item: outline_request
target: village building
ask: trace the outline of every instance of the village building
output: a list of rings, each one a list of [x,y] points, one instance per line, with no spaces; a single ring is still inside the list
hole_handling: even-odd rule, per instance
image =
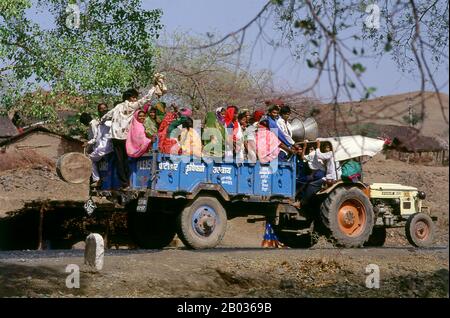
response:
[[[14,136],[19,133],[17,129],[12,122],[7,116],[0,116],[0,142],[1,142]]]
[[[53,132],[41,126],[35,126],[29,129],[28,129],[21,133],[0,141],[0,159],[6,155],[17,154],[21,152],[32,151],[39,155],[39,156],[47,158],[56,164],[57,160],[63,155],[70,152],[83,152],[83,142],[74,138]]]

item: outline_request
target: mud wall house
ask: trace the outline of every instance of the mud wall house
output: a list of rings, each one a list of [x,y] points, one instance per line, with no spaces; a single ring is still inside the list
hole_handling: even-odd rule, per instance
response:
[[[389,138],[393,143],[388,147],[384,151],[388,159],[394,159],[411,163],[421,163],[437,165],[448,165],[449,161],[449,149],[448,142],[440,138],[422,135],[420,130],[413,127],[392,125],[383,125],[371,123],[364,123],[355,125],[338,123],[336,126],[330,120],[326,121],[322,120],[319,124],[320,136],[325,137],[353,135],[361,135],[373,138]]]
[[[38,126],[29,129],[20,134],[16,134],[16,135],[0,142],[0,156],[7,154],[27,153],[27,152],[31,151],[42,157],[47,158],[51,161],[56,164],[57,160],[64,154],[71,152],[83,152],[83,142],[68,136],[61,135],[53,132],[43,127]]]
[[[408,162],[419,162],[431,164],[447,165],[449,152],[447,143],[434,137],[421,135],[419,130],[411,127],[385,125],[380,128],[381,135],[389,137],[392,141],[392,145],[386,149],[386,157]]]
[[[0,116],[0,142],[1,142],[14,136],[19,133],[17,129],[12,122],[7,116]]]

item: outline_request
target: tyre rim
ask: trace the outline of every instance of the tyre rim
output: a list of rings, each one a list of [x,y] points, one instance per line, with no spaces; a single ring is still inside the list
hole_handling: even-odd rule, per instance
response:
[[[217,214],[214,209],[208,206],[200,206],[194,213],[192,217],[192,225],[197,235],[205,237],[209,236],[213,233],[217,223],[219,222]]]
[[[428,238],[430,230],[429,227],[428,223],[422,220],[418,220],[414,226],[414,233],[416,237],[420,240],[425,240]]]
[[[341,206],[338,212],[338,222],[340,230],[348,236],[352,237],[357,236],[364,230],[366,221],[366,210],[363,203],[357,200],[351,199],[353,200],[346,200]]]

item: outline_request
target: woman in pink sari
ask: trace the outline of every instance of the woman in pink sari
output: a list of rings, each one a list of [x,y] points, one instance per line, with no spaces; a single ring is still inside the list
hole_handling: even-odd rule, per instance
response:
[[[277,158],[280,151],[280,142],[278,138],[273,132],[269,130],[267,121],[264,120],[260,122],[258,129],[256,133],[256,147],[258,158],[261,163],[267,163]]]
[[[134,113],[132,121],[130,127],[126,142],[126,149],[128,157],[136,158],[140,157],[147,152],[150,147],[152,143],[152,140],[148,138],[145,132],[145,128],[143,124],[146,118],[146,114],[143,110],[139,109]]]

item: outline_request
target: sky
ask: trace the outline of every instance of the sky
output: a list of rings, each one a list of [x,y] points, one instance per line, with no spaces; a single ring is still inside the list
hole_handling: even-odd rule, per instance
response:
[[[263,7],[267,0],[142,0],[143,8],[148,9],[158,8],[163,10],[162,22],[168,35],[174,31],[181,32],[186,32],[193,35],[204,35],[208,32],[224,35],[240,28],[250,21]],[[274,49],[263,41],[259,41],[251,61],[253,70],[268,69],[273,72],[276,87],[289,88],[293,91],[300,91],[313,81],[314,75],[304,63],[298,63],[291,55],[289,49],[285,48]],[[383,56],[382,58],[366,60],[363,65],[368,68],[364,75],[364,82],[369,87],[376,87],[375,96],[380,96],[410,92],[420,90],[420,82],[417,75],[400,72],[389,56]],[[332,96],[327,76],[323,76],[312,95],[325,101]],[[448,93],[448,61],[434,75],[441,92]],[[256,26],[248,29],[245,46],[251,47],[257,33]],[[43,12],[32,18],[43,26],[49,25],[49,13]],[[276,35],[272,27],[267,27],[266,31],[269,36]]]
[[[162,22],[165,26],[166,31],[170,33],[174,31],[186,31],[194,34],[203,35],[207,32],[215,31],[225,34],[237,30],[251,20],[263,7],[267,0],[144,0],[144,9],[159,8],[163,10]],[[314,75],[310,72],[305,64],[300,65],[292,58],[288,49],[279,49],[274,53],[273,48],[268,45],[260,44],[252,61],[256,68],[263,69],[268,68],[274,72],[277,83],[283,87],[287,86],[299,91],[305,88],[311,82]],[[418,77],[411,74],[405,74],[399,71],[396,64],[387,55],[380,59],[369,60],[364,64],[367,68],[364,78],[367,86],[377,87],[376,96],[380,96],[403,93],[420,90],[420,82]],[[441,91],[448,94],[448,67],[443,65],[435,75],[439,87],[442,87]],[[315,91],[315,95],[324,99],[331,96],[328,80],[325,76]],[[256,28],[252,28],[246,37],[249,41],[256,36],[257,32]]]

